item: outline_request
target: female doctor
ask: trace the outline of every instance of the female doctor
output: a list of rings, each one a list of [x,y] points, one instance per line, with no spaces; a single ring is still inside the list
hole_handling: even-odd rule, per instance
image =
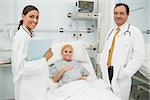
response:
[[[27,5],[23,10],[22,15],[22,19],[19,26],[15,36],[13,40],[12,51],[12,69],[14,77],[15,91],[15,100],[44,100],[46,99],[46,95],[48,76],[48,68],[47,61],[51,58],[53,54],[50,49],[47,51],[43,58],[37,60],[29,61],[26,60],[27,56],[27,53],[28,43],[31,38],[34,37],[32,30],[35,28],[38,22],[39,18],[39,12],[37,8],[31,5]]]
[[[143,37],[141,31],[137,28],[133,26],[126,22],[129,15],[129,7],[125,4],[119,3],[118,5],[117,3],[114,9],[114,18],[116,25],[113,29],[110,30],[106,38],[105,45],[100,57],[100,64],[102,73],[102,77],[109,85],[114,93],[118,96],[122,98],[122,100],[129,100],[129,96],[131,88],[131,77],[135,74],[142,64],[144,60],[145,56],[144,43]]]

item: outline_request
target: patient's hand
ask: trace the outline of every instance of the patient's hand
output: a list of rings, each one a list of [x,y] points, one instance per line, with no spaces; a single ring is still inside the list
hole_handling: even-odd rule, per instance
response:
[[[64,72],[66,72],[73,69],[73,67],[71,66],[67,66],[63,68]]]
[[[87,76],[80,75],[82,76],[78,79],[82,80],[86,80]]]

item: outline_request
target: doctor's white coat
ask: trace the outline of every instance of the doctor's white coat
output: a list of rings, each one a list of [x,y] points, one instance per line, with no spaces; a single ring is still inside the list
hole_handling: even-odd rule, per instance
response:
[[[131,77],[135,74],[142,64],[144,60],[145,56],[144,41],[141,31],[137,28],[131,25],[130,25],[129,29],[130,33],[128,32],[125,33],[126,30],[127,32],[128,26],[130,24],[126,23],[124,25],[120,27],[121,29],[121,30],[117,36],[116,38],[115,45],[112,58],[112,64],[114,67],[114,72],[113,76],[112,83],[110,84],[108,76],[108,70],[107,63],[109,51],[110,47],[111,49],[112,40],[116,31],[117,26],[110,35],[110,33],[108,33],[108,35],[106,38],[105,45],[103,50],[100,56],[100,64],[102,73],[102,77],[111,87],[114,93],[118,96],[122,98],[122,100],[128,100],[131,88]]]
[[[18,30],[13,40],[12,51],[12,69],[14,77],[15,91],[15,100],[46,100],[46,93],[48,77],[48,66],[46,61],[44,57],[38,60],[28,61],[26,60],[27,54],[28,43],[31,38],[27,32],[21,27],[20,26],[20,30]]]

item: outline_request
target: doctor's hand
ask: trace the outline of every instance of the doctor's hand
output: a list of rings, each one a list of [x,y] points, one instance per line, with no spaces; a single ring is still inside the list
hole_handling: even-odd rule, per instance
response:
[[[47,62],[53,55],[53,52],[51,51],[51,47],[45,54],[44,56]]]

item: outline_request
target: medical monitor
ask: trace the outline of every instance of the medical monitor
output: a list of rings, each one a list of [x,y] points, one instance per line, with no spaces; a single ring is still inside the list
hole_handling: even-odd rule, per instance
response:
[[[87,13],[89,13],[93,11],[94,7],[94,2],[92,1],[78,1],[78,12]]]

